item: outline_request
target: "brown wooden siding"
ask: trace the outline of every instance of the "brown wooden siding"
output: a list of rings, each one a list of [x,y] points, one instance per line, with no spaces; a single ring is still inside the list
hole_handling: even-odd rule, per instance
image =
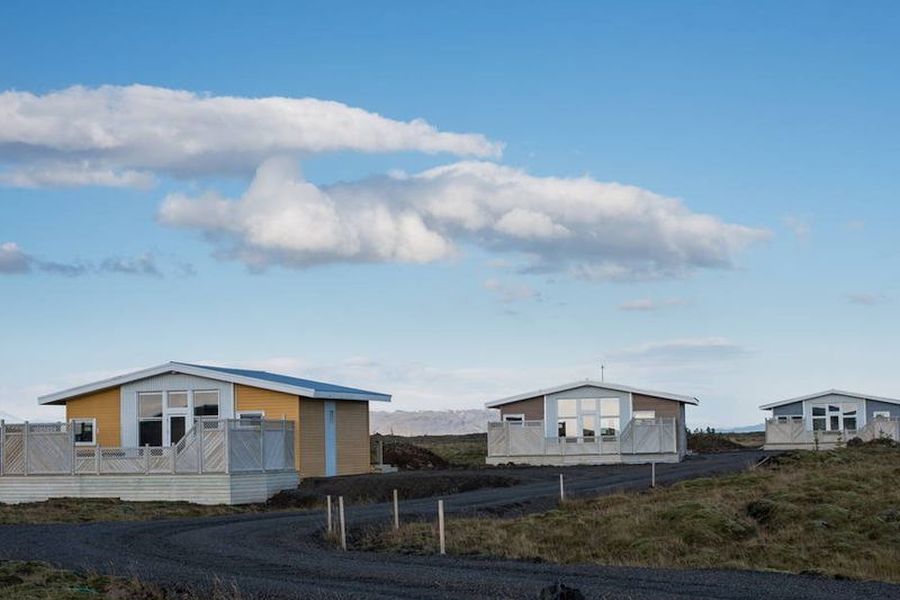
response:
[[[85,395],[66,401],[66,417],[67,421],[74,418],[96,418],[97,430],[97,440],[100,446],[109,447],[117,447],[121,445],[121,410],[120,387],[116,387]]]
[[[300,434],[299,438],[300,450],[299,456],[300,460],[300,471],[302,477],[325,476],[325,438],[324,405],[323,401],[300,397]]]
[[[337,461],[337,475],[345,475],[365,473],[370,472],[371,466],[369,435],[369,411],[368,402],[360,401],[336,401],[336,439]]]
[[[681,403],[671,400],[643,395],[636,393],[632,395],[632,410],[654,410],[657,418],[675,418],[676,422],[676,439],[678,440],[679,452],[684,452],[682,437],[678,434],[685,426],[682,415],[681,407]]]
[[[295,468],[299,469],[301,452],[300,439],[300,404],[298,396],[244,385],[236,384],[234,389],[235,397],[235,411],[263,411],[266,419],[278,420],[283,418],[294,423]]]
[[[544,420],[544,395],[535,397],[506,404],[500,407],[501,417],[508,415],[524,414],[525,420]]]

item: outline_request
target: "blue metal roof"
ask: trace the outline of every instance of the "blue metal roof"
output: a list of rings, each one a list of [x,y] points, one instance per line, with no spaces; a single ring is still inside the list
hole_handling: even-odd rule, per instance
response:
[[[222,367],[187,363],[175,363],[188,366],[216,371],[241,377],[245,377],[259,380],[311,389],[321,393],[350,394],[362,394],[382,396],[386,399],[390,399],[390,395],[344,386],[278,374],[265,371]]]

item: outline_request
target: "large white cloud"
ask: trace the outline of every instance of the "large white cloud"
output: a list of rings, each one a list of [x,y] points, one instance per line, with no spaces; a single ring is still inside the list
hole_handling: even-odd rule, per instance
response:
[[[657,278],[683,275],[696,268],[730,268],[737,252],[749,244],[768,237],[767,231],[721,221],[713,216],[692,212],[680,201],[636,187],[597,181],[588,177],[570,178],[536,177],[514,168],[486,162],[460,162],[410,175],[394,175],[318,187],[302,179],[292,160],[280,158],[264,162],[243,197],[233,201],[211,192],[197,197],[175,194],[168,196],[160,208],[160,220],[167,225],[201,230],[216,246],[218,254],[261,268],[271,264],[299,267],[328,262],[429,262],[454,256],[465,243],[518,255],[532,271],[568,271],[580,276],[607,279]]]
[[[108,85],[95,88],[76,86],[41,95],[10,90],[0,94],[0,183],[21,186],[75,186],[79,185],[146,186],[156,173],[184,176],[230,173],[250,173],[264,160],[276,154],[304,155],[337,151],[381,152],[410,151],[496,158],[503,147],[479,134],[461,134],[440,131],[421,119],[398,121],[340,103],[310,98],[208,96],[186,91],[141,85],[121,86]]]

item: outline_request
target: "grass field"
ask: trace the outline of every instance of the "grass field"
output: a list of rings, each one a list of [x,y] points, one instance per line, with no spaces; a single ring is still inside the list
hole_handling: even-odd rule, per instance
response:
[[[132,579],[117,578],[99,575],[84,575],[52,567],[45,563],[30,561],[0,561],[0,600],[83,600],[87,598],[102,600],[238,600],[241,596],[238,590],[226,585],[215,586],[211,591],[200,591],[168,587],[164,588]]]
[[[729,476],[694,480],[643,493],[631,493],[572,502],[548,513],[513,519],[463,519],[447,521],[448,552],[566,563],[589,563],[675,567],[706,567],[811,572],[832,576],[900,582],[900,449],[869,447],[814,453],[801,451],[780,456],[768,466]],[[434,553],[436,546],[433,524],[411,523],[397,532],[368,532],[363,542],[370,549],[418,553]]]

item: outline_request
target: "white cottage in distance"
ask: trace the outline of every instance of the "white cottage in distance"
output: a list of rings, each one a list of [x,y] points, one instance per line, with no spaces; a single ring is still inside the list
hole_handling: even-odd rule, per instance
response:
[[[600,381],[585,380],[520,394],[486,403],[486,407],[500,409],[501,421],[488,424],[488,464],[504,464],[509,463],[551,465],[663,462],[678,462],[687,452],[685,406],[699,404],[696,397],[642,389]]]
[[[900,399],[832,389],[825,391],[761,405],[760,409],[772,411],[772,416],[766,420],[766,435],[765,450],[793,449],[829,449],[856,437],[868,441],[886,435],[900,442]]]

